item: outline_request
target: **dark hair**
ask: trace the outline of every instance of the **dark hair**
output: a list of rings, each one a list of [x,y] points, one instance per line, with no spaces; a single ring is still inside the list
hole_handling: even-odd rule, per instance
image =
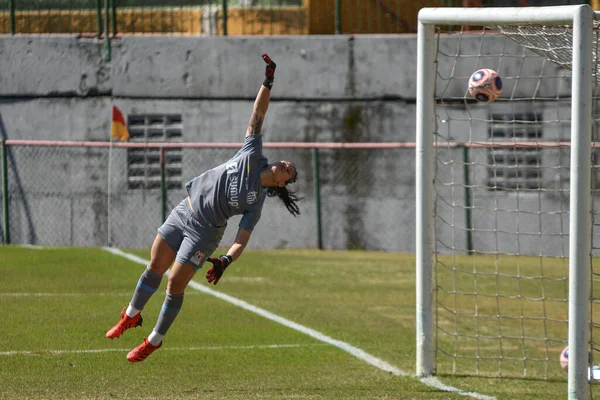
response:
[[[300,215],[299,206],[296,204],[301,198],[297,196],[296,192],[292,191],[285,186],[283,187],[268,187],[267,195],[270,197],[278,196],[281,199],[288,210],[292,215],[296,216]]]

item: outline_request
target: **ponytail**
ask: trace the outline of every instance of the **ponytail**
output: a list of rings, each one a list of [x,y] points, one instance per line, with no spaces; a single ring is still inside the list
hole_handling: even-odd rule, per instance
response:
[[[296,192],[292,191],[285,186],[283,187],[269,187],[267,193],[269,197],[277,196],[281,199],[288,210],[293,216],[297,216],[301,214],[300,213],[297,202],[302,199],[297,196]]]

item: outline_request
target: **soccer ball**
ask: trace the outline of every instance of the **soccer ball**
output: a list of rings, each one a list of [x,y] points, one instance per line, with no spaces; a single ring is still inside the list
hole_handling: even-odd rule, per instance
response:
[[[484,68],[486,69],[479,69],[472,74],[469,80],[468,89],[473,98],[479,102],[488,103],[496,100],[502,91],[503,85],[502,80],[497,72],[491,69]]]
[[[568,363],[569,351],[567,346],[561,352],[559,357],[561,368],[566,372],[568,372]],[[600,365],[596,364],[588,368],[588,380],[600,380]],[[592,364],[591,363],[591,354],[588,354],[588,363]]]
[[[560,363],[561,367],[564,371],[568,371],[568,347],[566,347],[561,351],[560,356]]]

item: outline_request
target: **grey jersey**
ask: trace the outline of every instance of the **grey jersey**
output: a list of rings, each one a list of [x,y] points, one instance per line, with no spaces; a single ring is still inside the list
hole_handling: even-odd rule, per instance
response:
[[[193,208],[201,218],[205,220],[215,227],[225,226],[230,216],[243,214],[239,227],[251,232],[260,218],[267,191],[261,187],[260,172],[269,163],[262,153],[262,135],[251,135],[246,137],[244,144],[232,159],[204,173],[188,182],[186,186]]]

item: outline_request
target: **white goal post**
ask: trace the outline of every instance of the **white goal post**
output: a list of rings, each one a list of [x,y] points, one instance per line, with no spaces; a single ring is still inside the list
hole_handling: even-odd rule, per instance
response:
[[[574,399],[587,399],[589,394],[588,372],[590,344],[590,268],[592,248],[591,222],[592,138],[596,65],[593,33],[596,14],[588,5],[515,8],[422,8],[418,17],[418,40],[416,126],[416,312],[416,374],[421,377],[436,374],[436,319],[434,258],[438,251],[436,247],[435,211],[436,189],[434,185],[436,164],[436,139],[440,125],[448,120],[435,114],[438,103],[436,89],[439,84],[439,65],[437,56],[439,41],[436,31],[437,26],[495,27],[500,26],[569,26],[572,31],[572,43],[566,54],[572,54],[572,60],[564,60],[571,71],[570,106],[570,183],[565,195],[569,200],[568,225],[568,340],[569,353],[568,396]],[[507,105],[516,100],[509,92],[502,101]],[[462,71],[464,85],[473,70]],[[539,345],[548,347],[549,338],[540,338]],[[471,117],[462,126],[466,127],[477,118]],[[465,94],[464,104],[474,104]],[[523,234],[521,229],[516,229],[516,238]],[[446,139],[445,146],[452,146],[451,140]],[[468,144],[473,147],[478,144],[473,140]],[[465,191],[473,187],[464,183]],[[505,234],[498,228],[495,235]],[[521,278],[520,272],[510,278]],[[476,298],[477,288],[470,294]],[[539,253],[540,264],[545,256]],[[464,161],[467,167],[475,163]],[[558,353],[553,361],[558,365]],[[466,205],[467,213],[472,205]],[[476,104],[472,107],[483,107]]]

